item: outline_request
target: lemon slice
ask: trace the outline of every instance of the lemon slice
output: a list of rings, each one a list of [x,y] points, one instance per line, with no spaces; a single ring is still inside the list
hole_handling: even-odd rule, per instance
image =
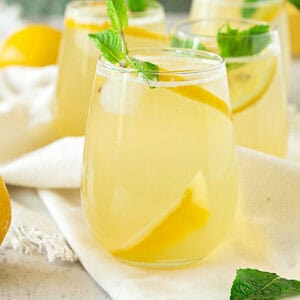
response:
[[[61,34],[57,29],[44,25],[30,25],[11,35],[4,43],[0,51],[0,67],[3,67],[11,65],[36,66],[42,66],[56,64],[58,51],[60,42]]]
[[[164,35],[159,34],[138,26],[127,26],[129,27],[125,28],[124,32],[126,36],[132,36],[138,38],[157,40],[159,41],[166,42],[168,41],[167,37]],[[109,22],[105,22],[102,24],[96,24],[80,23],[73,19],[69,18],[68,17],[65,21],[65,26],[69,28],[83,29],[96,32],[99,31],[107,30],[110,26]]]
[[[230,69],[228,72],[228,78],[230,94],[233,112],[234,114],[242,111],[253,105],[260,100],[262,96],[266,93],[273,79],[276,72],[277,64],[277,59],[273,57],[268,59],[263,60],[259,60],[247,63],[234,69]]]
[[[201,102],[210,106],[225,114],[228,118],[232,119],[232,111],[225,102],[215,95],[206,89],[200,86],[194,85],[181,85],[183,86],[168,87],[167,89],[173,92],[181,95],[192,100]],[[176,81],[186,81],[183,77],[176,75],[169,75],[162,73],[159,77],[159,81],[165,81],[169,82]],[[161,71],[166,72],[166,69],[160,68]]]
[[[191,232],[200,228],[206,224],[210,214],[209,209],[206,184],[205,179],[201,172],[198,172],[188,187],[182,195],[171,204],[171,207],[167,207],[162,211],[145,226],[139,231],[134,234],[128,231],[128,235],[122,235],[122,237],[114,237],[110,236],[106,239],[101,238],[101,241],[105,247],[113,253],[119,256],[135,255],[135,253],[142,256],[147,252],[149,254],[148,258],[151,257],[149,250],[151,248],[153,252],[153,256],[158,250],[157,248],[158,242],[160,245],[159,250],[163,251],[163,249],[171,246],[185,238]]]
[[[11,208],[9,195],[5,185],[1,177],[0,178],[0,244],[1,244],[9,228],[11,221]]]
[[[266,22],[270,22],[274,20],[277,16],[279,13],[281,9],[281,3],[276,3],[272,4],[261,7],[256,10],[252,17],[252,19],[261,20]]]
[[[207,196],[206,183],[204,178],[201,172],[198,172],[184,194],[176,203],[174,207],[168,210],[157,220],[146,229],[144,231],[140,240],[129,245],[124,249],[112,251],[115,255],[129,259],[139,260],[139,258],[144,261],[147,260],[151,261],[157,257],[159,257],[159,254],[170,247],[181,241],[192,232],[202,227],[207,223],[210,214]]]

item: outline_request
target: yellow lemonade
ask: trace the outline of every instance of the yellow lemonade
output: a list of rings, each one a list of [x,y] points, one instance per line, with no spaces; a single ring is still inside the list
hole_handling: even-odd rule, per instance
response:
[[[149,84],[129,71],[112,68],[100,59],[95,80],[90,113],[87,126],[82,187],[82,197],[84,209],[88,223],[102,245],[115,256],[130,263],[153,267],[172,267],[194,262],[204,257],[212,251],[224,236],[229,225],[233,220],[237,197],[237,181],[234,139],[225,68],[219,57],[203,52],[187,50],[166,52],[152,50],[137,56],[155,63],[169,72],[161,72],[159,81]]]
[[[279,40],[278,35],[276,30],[271,29],[271,31],[260,35],[251,35],[247,36],[247,45],[239,45],[239,48],[250,47],[247,50],[248,56],[226,57],[227,72],[234,122],[238,144],[247,147],[260,151],[281,157],[285,157],[287,148],[288,129],[287,124],[287,108],[285,86],[283,82],[283,73],[281,65],[281,60]],[[220,48],[218,35],[217,34],[221,27],[223,30],[228,25],[234,29],[246,30],[256,25],[264,25],[264,23],[245,21],[233,21],[222,19],[202,19],[204,20],[184,21],[177,25],[173,30],[171,44],[180,47],[191,47],[196,49],[200,47],[218,54],[222,52]],[[266,46],[261,52],[254,55],[249,55],[254,50],[267,40]],[[235,44],[234,36],[227,36],[229,44]],[[237,46],[232,48],[236,52]]]
[[[85,130],[85,126],[96,63],[99,56],[99,52],[93,42],[88,38],[88,34],[97,32],[108,29],[109,25],[106,11],[105,0],[101,1],[78,1],[72,2],[67,7],[65,15],[65,27],[62,40],[59,58],[59,70],[57,86],[57,98],[55,106],[56,121],[58,129],[61,135],[83,135]],[[166,44],[165,29],[165,18],[163,8],[157,3],[142,13],[133,13],[129,14],[129,26],[125,32],[128,48],[135,47],[161,46]]]
[[[232,19],[249,18],[261,21],[269,22],[273,25],[275,25],[279,32],[281,44],[284,73],[284,77],[287,89],[289,89],[290,79],[290,64],[291,62],[289,32],[286,9],[285,8],[285,0],[260,0],[256,1],[238,0],[193,0],[190,15],[192,19],[205,18],[228,18]]]
[[[300,31],[299,33],[300,27],[300,10],[299,10],[294,6],[290,3],[288,2],[287,1],[286,6],[288,13],[289,25],[292,54],[296,56],[300,56]]]

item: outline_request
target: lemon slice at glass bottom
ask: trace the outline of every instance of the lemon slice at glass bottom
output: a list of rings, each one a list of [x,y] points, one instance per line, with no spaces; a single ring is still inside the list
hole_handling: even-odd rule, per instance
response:
[[[136,257],[135,253],[140,253],[137,255],[143,255],[147,251],[148,256],[151,257],[151,248],[154,252],[159,242],[159,249],[162,250],[180,241],[192,231],[200,228],[205,225],[210,215],[208,202],[206,182],[204,177],[201,172],[198,172],[182,196],[173,203],[172,207],[166,208],[164,212],[162,212],[149,224],[142,229],[138,235],[134,235],[125,242],[120,243],[116,241],[114,243],[101,240],[106,247],[106,248],[116,255],[121,256],[129,256],[133,255]]]
[[[276,72],[277,65],[277,61],[275,57],[273,57],[263,60],[259,60],[247,63],[235,68],[228,70],[228,78],[231,102],[232,104],[233,113],[237,113],[242,111],[253,105],[262,98],[262,97],[268,89],[273,79]]]
[[[160,253],[182,240],[188,235],[194,231],[204,226],[208,221],[210,213],[207,197],[206,184],[205,179],[200,171],[198,172],[180,200],[177,206],[170,211],[166,211],[161,221],[150,231],[145,231],[143,239],[135,245],[131,246],[130,248],[119,251],[112,251],[114,255],[128,259],[148,261],[152,261],[159,258]]]

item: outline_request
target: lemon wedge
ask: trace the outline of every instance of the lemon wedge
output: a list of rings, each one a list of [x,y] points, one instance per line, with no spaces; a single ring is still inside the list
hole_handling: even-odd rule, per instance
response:
[[[177,206],[171,211],[166,212],[164,218],[151,230],[146,233],[140,242],[128,249],[120,251],[114,251],[113,254],[130,260],[131,259],[137,261],[154,261],[158,259],[164,251],[181,241],[191,233],[205,225],[209,218],[210,213],[207,199],[207,195],[205,179],[200,171],[195,177],[190,185],[185,192]]]
[[[11,221],[11,208],[9,195],[6,187],[1,177],[0,178],[0,244],[1,244],[9,228]]]
[[[131,238],[129,237],[126,244],[114,244],[110,243],[109,250],[115,255],[128,258],[133,257],[135,261],[140,258],[145,261],[145,259],[152,260],[159,256],[160,253],[166,249],[181,241],[192,232],[202,227],[207,223],[210,214],[207,193],[206,182],[201,172],[198,172],[184,193],[173,205],[173,207],[167,209],[155,220],[152,223],[145,227],[138,237]]]
[[[261,20],[266,22],[270,22],[274,20],[277,16],[279,13],[281,9],[281,3],[273,3],[275,4],[266,5],[257,9],[254,14],[253,13],[252,19]]]
[[[262,98],[268,89],[273,79],[276,72],[277,64],[276,58],[272,57],[271,58],[262,60],[253,61],[233,69],[229,69],[228,76],[229,88],[233,112],[234,114],[242,111],[253,105]]]
[[[61,33],[57,29],[44,25],[30,25],[12,34],[4,43],[0,51],[0,67],[15,65],[32,66],[44,66],[54,64],[56,64],[60,41]]]

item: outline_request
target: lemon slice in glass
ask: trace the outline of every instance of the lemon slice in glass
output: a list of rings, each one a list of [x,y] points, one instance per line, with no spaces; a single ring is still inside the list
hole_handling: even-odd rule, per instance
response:
[[[233,113],[237,113],[242,111],[253,105],[262,98],[262,97],[268,89],[273,79],[276,72],[277,64],[276,58],[272,57],[271,58],[262,60],[254,60],[248,63],[242,64],[235,68],[230,68],[228,71],[228,78],[231,101],[232,105]]]
[[[281,3],[273,3],[275,4],[266,5],[257,9],[254,13],[252,17],[252,19],[261,20],[266,22],[270,22],[274,20],[277,16],[279,13],[281,9]]]
[[[164,212],[163,216],[148,228],[144,230],[142,238],[137,242],[126,249],[112,252],[119,257],[125,257],[130,260],[131,256],[135,260],[147,260],[151,261],[156,259],[165,250],[181,241],[188,235],[194,231],[204,226],[208,221],[210,214],[205,179],[201,172],[198,172],[187,189],[173,208]]]
[[[141,39],[148,39],[152,40],[159,41],[166,43],[168,39],[165,35],[159,34],[138,26],[127,26],[129,27],[125,28],[124,32],[127,37],[133,37]],[[83,23],[77,22],[76,20],[69,18],[68,17],[65,21],[65,26],[69,28],[79,29],[83,29],[91,31],[95,31],[99,32],[110,28],[110,26],[109,22],[103,22],[103,24],[98,24],[100,25],[95,24]]]
[[[160,209],[150,222],[144,224],[142,228],[138,231],[130,229],[122,228],[123,232],[122,236],[116,235],[109,235],[99,238],[103,245],[114,254],[120,256],[137,255],[142,256],[147,252],[147,259],[151,259],[151,256],[155,256],[156,251],[161,251],[179,242],[192,232],[200,228],[206,224],[210,215],[207,192],[206,181],[201,172],[198,172],[180,197],[176,199],[163,209]],[[157,247],[159,241],[159,250]],[[155,205],[154,201],[151,205]]]

